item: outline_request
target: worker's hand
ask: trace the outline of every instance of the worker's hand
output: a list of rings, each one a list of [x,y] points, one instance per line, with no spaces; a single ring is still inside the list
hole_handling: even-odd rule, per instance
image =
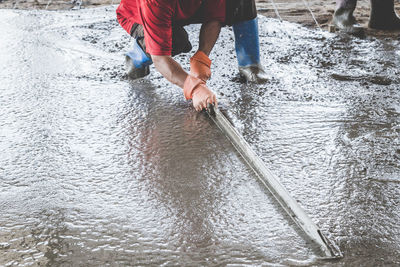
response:
[[[199,111],[204,110],[202,109],[207,109],[208,105],[209,104],[213,104],[217,107],[217,103],[215,94],[204,84],[200,84],[193,92],[193,105],[196,110]]]
[[[193,105],[196,110],[197,111],[201,111],[203,109],[207,108],[208,104],[213,104],[217,107],[217,102],[215,94],[205,85],[205,82],[198,78],[191,75],[188,75],[186,79],[184,85],[184,89],[183,87],[185,97],[187,100],[192,99],[193,99]]]
[[[211,77],[211,71],[210,69],[211,65],[211,61],[205,53],[199,50],[191,57],[190,62],[190,74],[195,77],[199,78],[205,82]]]

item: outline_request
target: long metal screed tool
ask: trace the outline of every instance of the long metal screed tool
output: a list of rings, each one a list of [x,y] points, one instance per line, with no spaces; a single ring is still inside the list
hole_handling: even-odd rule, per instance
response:
[[[208,115],[212,120],[228,138],[239,153],[257,175],[259,179],[268,189],[287,213],[294,221],[305,233],[308,237],[318,245],[324,254],[326,259],[336,259],[344,256],[336,244],[328,239],[306,213],[302,207],[290,195],[278,180],[276,176],[271,172],[268,169],[263,162],[239,133],[235,129],[222,113],[212,105],[209,105],[207,111]]]

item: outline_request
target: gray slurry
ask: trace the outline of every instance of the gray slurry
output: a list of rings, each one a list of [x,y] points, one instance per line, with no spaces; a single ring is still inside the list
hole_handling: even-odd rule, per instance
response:
[[[263,85],[242,84],[238,79],[232,31],[225,27],[211,56],[213,75],[208,85],[217,93],[221,108],[239,131],[321,229],[340,245],[346,257],[338,262],[320,262],[318,253],[257,180],[229,142],[204,114],[198,114],[184,98],[180,89],[171,85],[152,68],[150,76],[138,81],[128,81],[124,76],[124,52],[130,48],[131,39],[115,21],[115,6],[87,10],[54,12],[0,10],[0,108],[0,266],[34,265],[91,266],[146,265],[229,266],[376,266],[400,264],[400,137],[400,70],[399,40],[358,39],[305,29],[297,25],[259,17],[262,61],[274,79]],[[189,26],[190,37],[196,47],[199,26]],[[187,69],[190,54],[175,57]]]

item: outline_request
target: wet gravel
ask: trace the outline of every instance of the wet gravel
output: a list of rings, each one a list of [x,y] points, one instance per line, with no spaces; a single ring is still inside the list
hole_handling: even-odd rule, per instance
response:
[[[400,192],[400,145],[399,40],[360,39],[310,30],[290,23],[259,17],[263,63],[273,78],[264,85],[240,84],[237,74],[232,31],[225,27],[212,54],[213,74],[209,86],[217,93],[221,108],[269,167],[325,233],[338,243],[345,254],[344,259],[336,262],[320,261],[319,253],[288,218],[221,133],[204,114],[198,114],[183,98],[181,90],[169,84],[152,67],[150,76],[139,81],[127,81],[124,70],[124,52],[128,50],[132,40],[115,21],[115,6],[88,10],[56,12],[0,10],[0,67],[0,107],[0,266],[35,265],[95,266],[138,265],[167,265],[214,266],[218,265],[315,266],[395,266],[400,264],[399,196]],[[189,26],[190,38],[196,46],[199,26]],[[187,68],[190,54],[175,57]]]

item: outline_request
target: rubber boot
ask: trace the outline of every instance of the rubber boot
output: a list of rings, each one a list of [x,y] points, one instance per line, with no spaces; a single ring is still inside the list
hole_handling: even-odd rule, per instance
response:
[[[362,34],[364,31],[362,27],[358,24],[353,14],[354,11],[356,6],[356,0],[337,0],[336,10],[335,11],[333,16],[332,23],[338,30],[345,33],[359,35],[357,34]]]
[[[371,0],[371,11],[369,23],[369,27],[374,29],[387,30],[400,30],[400,18],[396,14],[394,8],[394,0]]]
[[[127,53],[126,54],[125,62],[126,64],[127,71],[128,77],[132,79],[136,79],[141,78],[146,76],[150,73],[149,68],[149,67],[152,63],[152,61],[150,57],[146,54],[138,43],[136,39],[134,39],[134,42],[133,49]]]
[[[235,46],[239,68],[239,73],[249,82],[263,83],[270,79],[260,62],[260,50],[259,45],[258,26],[258,22],[257,18],[250,20],[241,22],[233,24],[233,29],[235,37]]]

